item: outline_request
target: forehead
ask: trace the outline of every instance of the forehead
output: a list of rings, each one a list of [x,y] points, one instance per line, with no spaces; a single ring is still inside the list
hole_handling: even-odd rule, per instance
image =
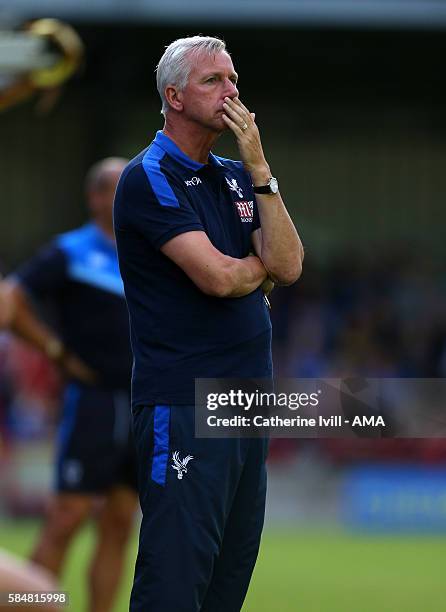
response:
[[[224,51],[214,54],[209,54],[204,51],[202,51],[194,55],[192,63],[192,68],[189,76],[196,79],[205,74],[219,72],[219,73],[232,74],[235,72],[232,60],[228,53]]]

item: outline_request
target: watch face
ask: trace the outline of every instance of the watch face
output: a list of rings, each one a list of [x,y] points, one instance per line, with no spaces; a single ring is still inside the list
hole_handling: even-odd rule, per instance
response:
[[[274,194],[276,194],[277,193],[279,189],[278,180],[274,177],[273,176],[270,180],[269,184],[271,192]]]

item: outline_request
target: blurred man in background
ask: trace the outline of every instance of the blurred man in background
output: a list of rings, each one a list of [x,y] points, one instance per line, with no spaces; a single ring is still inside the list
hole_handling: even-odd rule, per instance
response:
[[[237,76],[223,40],[198,36],[172,42],[159,62],[156,76],[166,123],[150,146],[130,162],[120,179],[115,198],[115,226],[119,258],[131,319],[132,343],[135,361],[132,394],[143,520],[130,609],[134,612],[238,612],[242,607],[258,552],[265,508],[267,439],[195,439],[194,416],[194,378],[271,378],[271,325],[262,287],[272,281],[291,285],[300,275],[303,253],[302,246],[265,159],[255,118],[238,99]],[[227,127],[236,136],[242,163],[214,156],[210,149]]]
[[[122,283],[119,273],[113,230],[112,211],[114,193],[120,174],[128,161],[120,158],[108,158],[97,163],[88,172],[86,180],[86,198],[93,222],[58,237],[0,285],[3,322],[10,330],[42,351],[63,371],[67,378],[57,444],[56,491],[51,501],[42,533],[32,556],[32,560],[59,576],[66,552],[74,535],[96,507],[100,495],[101,503],[97,521],[98,536],[89,575],[90,598],[89,611],[106,612],[110,610],[122,571],[126,545],[131,532],[137,501],[133,442],[130,433],[130,411],[129,384],[131,372],[131,352],[129,340],[128,317]],[[51,326],[40,315],[37,306],[48,302],[55,312],[56,320]]]

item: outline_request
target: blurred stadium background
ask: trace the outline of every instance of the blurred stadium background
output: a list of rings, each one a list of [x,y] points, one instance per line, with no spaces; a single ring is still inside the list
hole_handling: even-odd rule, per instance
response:
[[[256,0],[218,2],[128,0],[125,4],[114,1],[0,0],[0,29],[11,29],[31,18],[49,16],[67,20],[85,41],[86,57],[82,71],[65,86],[56,108],[48,115],[37,114],[35,101],[23,103],[0,115],[0,269],[5,274],[56,233],[70,229],[86,218],[82,189],[83,176],[92,162],[108,155],[134,156],[162,125],[153,71],[165,45],[176,37],[203,32],[225,38],[239,74],[241,97],[256,114],[267,155],[307,249],[303,278],[292,288],[275,291],[272,297],[276,375],[299,377],[339,377],[345,374],[375,377],[446,377],[446,286],[444,241],[446,178],[446,86],[444,77],[446,2],[422,0],[284,0],[275,3]],[[271,450],[267,523],[262,551],[246,605],[246,612],[353,612],[446,611],[446,588],[442,569],[446,552],[446,439],[274,440]],[[51,483],[52,442],[58,414],[60,380],[45,359],[3,333],[0,338],[0,545],[25,556],[30,550]],[[93,533],[87,529],[75,545],[64,576],[64,586],[70,591],[72,611],[84,609],[83,572]],[[128,575],[115,611],[126,610],[133,566],[134,549],[129,552]],[[217,148],[222,155],[238,156],[232,138],[224,136]]]

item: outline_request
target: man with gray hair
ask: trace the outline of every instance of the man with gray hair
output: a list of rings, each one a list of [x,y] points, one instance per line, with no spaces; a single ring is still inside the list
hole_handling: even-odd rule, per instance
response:
[[[194,436],[194,379],[199,378],[268,378],[272,377],[270,316],[263,294],[275,283],[288,286],[300,276],[303,248],[264,155],[255,117],[239,99],[236,71],[223,41],[202,35],[178,40],[168,46],[157,67],[157,81],[165,123],[150,146],[133,159],[123,172],[115,196],[115,227],[119,259],[130,316],[133,354],[132,407],[139,468],[139,488],[143,517],[130,608],[131,612],[235,612],[241,610],[258,552],[265,508],[267,439],[199,439]],[[218,138],[227,129],[235,136],[242,161],[238,162],[216,156],[210,150]]]

